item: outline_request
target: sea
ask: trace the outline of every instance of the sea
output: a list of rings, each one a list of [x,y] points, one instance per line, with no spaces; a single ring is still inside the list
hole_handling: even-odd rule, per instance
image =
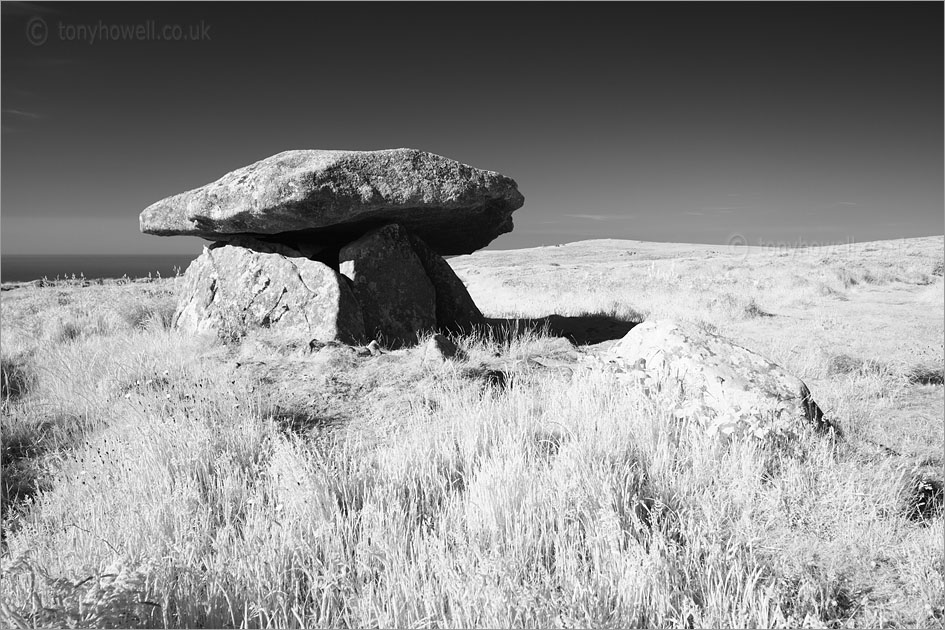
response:
[[[180,255],[0,255],[0,282],[19,282],[36,280],[44,278],[49,280],[78,278],[83,276],[88,279],[107,278],[120,278],[126,275],[130,278],[153,277],[173,277],[179,273],[183,273],[196,256],[194,253]]]

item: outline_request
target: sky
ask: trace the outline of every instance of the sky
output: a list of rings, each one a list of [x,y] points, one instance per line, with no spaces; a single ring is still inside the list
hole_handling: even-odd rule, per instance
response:
[[[943,3],[685,3],[201,4],[34,4],[2,3],[0,190],[0,252],[8,254],[198,254],[205,241],[192,237],[159,237],[139,234],[138,214],[156,200],[209,183],[236,168],[288,149],[420,148],[514,178],[526,203],[513,216],[516,230],[497,239],[489,248],[506,249],[602,238],[723,244],[739,238],[752,245],[833,244],[945,233],[943,194]]]

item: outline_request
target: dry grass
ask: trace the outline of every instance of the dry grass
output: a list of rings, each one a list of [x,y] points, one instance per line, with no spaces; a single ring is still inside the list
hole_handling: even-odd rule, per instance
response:
[[[939,479],[941,465],[883,451],[871,442],[888,411],[916,390],[939,391],[909,379],[909,358],[857,352],[844,345],[798,354],[794,340],[760,335],[770,353],[804,377],[823,383],[814,393],[846,429],[848,440],[834,444],[807,434],[788,451],[754,443],[710,444],[671,416],[672,401],[616,385],[605,372],[578,370],[573,377],[531,367],[526,360],[560,347],[539,328],[457,337],[468,358],[458,363],[422,364],[413,350],[366,358],[336,347],[308,355],[306,345],[254,334],[233,343],[182,337],[164,324],[172,283],[141,286],[30,289],[2,299],[4,371],[18,394],[6,396],[3,412],[4,482],[11,462],[34,471],[33,490],[5,499],[0,616],[4,626],[313,627],[317,626],[476,627],[548,626],[617,627],[939,627],[945,614],[942,547],[945,523],[939,509],[918,513],[922,479]],[[684,313],[726,331],[765,325],[791,300],[828,301],[812,278],[793,293],[768,282],[763,265],[752,268],[762,287],[743,296],[720,265],[695,280],[657,260],[649,281],[580,293],[571,282],[562,314]],[[540,316],[541,303],[524,312],[477,297],[489,316]],[[825,268],[822,281],[851,296],[865,281],[846,287]],[[535,299],[558,286],[535,281]],[[883,282],[929,287],[889,276]]]

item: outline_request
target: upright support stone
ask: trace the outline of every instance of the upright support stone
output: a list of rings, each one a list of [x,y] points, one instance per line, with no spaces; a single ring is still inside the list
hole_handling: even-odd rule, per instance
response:
[[[322,263],[308,259],[280,245],[277,251],[257,251],[239,246],[223,244],[207,248],[188,268],[184,276],[185,284],[175,318],[177,327],[188,332],[225,332],[229,329],[271,328],[303,339],[334,340],[357,344],[364,339],[364,327],[360,307],[345,278]]]
[[[475,326],[484,326],[485,319],[469,294],[465,286],[446,260],[432,249],[420,238],[413,234],[408,234],[409,240],[435,290],[436,314],[436,324],[439,329],[451,332],[468,332]]]
[[[360,238],[342,247],[339,256],[340,272],[352,281],[353,292],[361,306],[367,337],[381,337],[383,341],[394,346],[416,343],[420,331],[435,329],[436,323],[436,296],[434,288],[411,244],[406,231],[398,224],[389,224],[371,231]]]

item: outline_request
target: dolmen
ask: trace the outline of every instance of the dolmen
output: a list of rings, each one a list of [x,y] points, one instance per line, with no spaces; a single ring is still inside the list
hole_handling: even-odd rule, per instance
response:
[[[511,214],[525,203],[514,180],[495,172],[478,169],[444,157],[411,148],[374,151],[295,150],[284,152],[231,172],[208,185],[161,200],[140,214],[140,231],[161,236],[197,236],[213,242],[187,269],[174,323],[182,330],[197,333],[269,328],[291,336],[327,342],[363,343],[374,340],[393,347],[415,343],[422,331],[465,331],[484,322],[482,314],[443,256],[473,253],[514,228]]]

